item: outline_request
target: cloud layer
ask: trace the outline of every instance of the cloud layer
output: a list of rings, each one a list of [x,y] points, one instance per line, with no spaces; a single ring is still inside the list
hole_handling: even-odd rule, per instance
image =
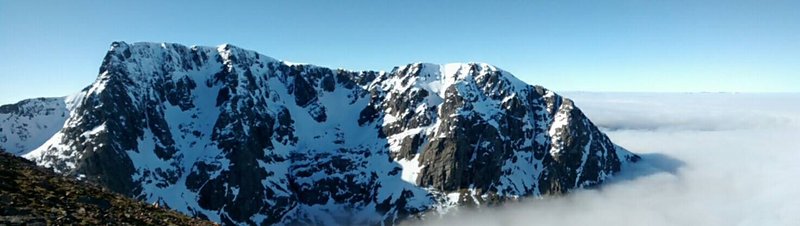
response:
[[[597,189],[578,191],[564,197],[529,200],[497,209],[490,209],[461,211],[455,215],[429,221],[426,225],[594,225],[788,225],[800,225],[800,118],[800,94],[736,94],[714,93],[679,94],[591,93],[566,93],[597,125],[602,127],[614,142],[643,156],[644,161],[629,166],[612,181]]]

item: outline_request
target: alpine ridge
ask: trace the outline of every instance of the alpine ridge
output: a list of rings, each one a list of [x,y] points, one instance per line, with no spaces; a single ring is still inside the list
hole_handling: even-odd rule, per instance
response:
[[[393,225],[405,219],[445,213],[457,206],[499,204],[507,200],[561,194],[574,189],[598,185],[639,157],[616,145],[589,120],[572,101],[542,87],[529,85],[495,66],[479,63],[435,64],[417,63],[396,67],[390,71],[352,71],[285,62],[228,44],[216,47],[184,46],[179,44],[114,42],[103,60],[96,82],[77,93],[63,98],[38,98],[0,107],[0,147],[63,174],[96,182],[114,191],[198,217],[230,225]]]

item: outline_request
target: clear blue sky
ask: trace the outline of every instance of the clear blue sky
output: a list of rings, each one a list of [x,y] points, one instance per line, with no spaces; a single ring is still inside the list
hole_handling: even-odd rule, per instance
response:
[[[414,62],[487,62],[508,70],[527,82],[562,91],[697,91],[800,92],[800,1],[540,1],[312,1],[224,3],[185,1],[27,1],[0,1],[0,105],[29,97],[61,96],[76,92],[93,82],[102,59],[112,41],[119,40],[130,42],[145,41],[205,45],[233,44],[284,60],[357,70],[390,70],[393,66]]]

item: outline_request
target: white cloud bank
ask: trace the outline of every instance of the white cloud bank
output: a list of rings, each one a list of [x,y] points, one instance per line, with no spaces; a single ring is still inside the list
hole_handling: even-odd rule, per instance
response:
[[[642,155],[644,161],[632,165],[610,182],[597,189],[579,191],[563,197],[532,200],[495,209],[484,209],[480,211],[462,211],[457,215],[429,221],[425,225],[459,226],[466,225],[486,226],[503,225],[584,225],[600,226],[635,225],[696,225],[700,226],[773,225],[800,225],[800,94],[721,94],[709,93],[687,94],[575,93],[566,93],[595,123],[603,128],[614,142]]]

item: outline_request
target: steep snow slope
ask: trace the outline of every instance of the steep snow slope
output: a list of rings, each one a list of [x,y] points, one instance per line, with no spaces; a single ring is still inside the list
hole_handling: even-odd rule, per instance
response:
[[[97,81],[62,105],[64,121],[55,120],[49,127],[64,125],[59,131],[45,131],[53,136],[39,136],[38,142],[48,139],[43,145],[29,144],[17,148],[24,156],[59,172],[88,178],[119,192],[152,202],[158,202],[182,212],[229,224],[391,224],[410,216],[421,217],[434,210],[442,212],[455,205],[497,203],[521,197],[563,193],[572,189],[599,184],[628,161],[635,161],[638,157],[616,146],[589,121],[571,101],[541,87],[527,85],[509,73],[490,65],[477,63],[436,65],[418,63],[397,67],[390,72],[332,70],[311,65],[289,64],[230,45],[215,47],[187,47],[176,44],[134,43],[115,42],[104,59]]]

